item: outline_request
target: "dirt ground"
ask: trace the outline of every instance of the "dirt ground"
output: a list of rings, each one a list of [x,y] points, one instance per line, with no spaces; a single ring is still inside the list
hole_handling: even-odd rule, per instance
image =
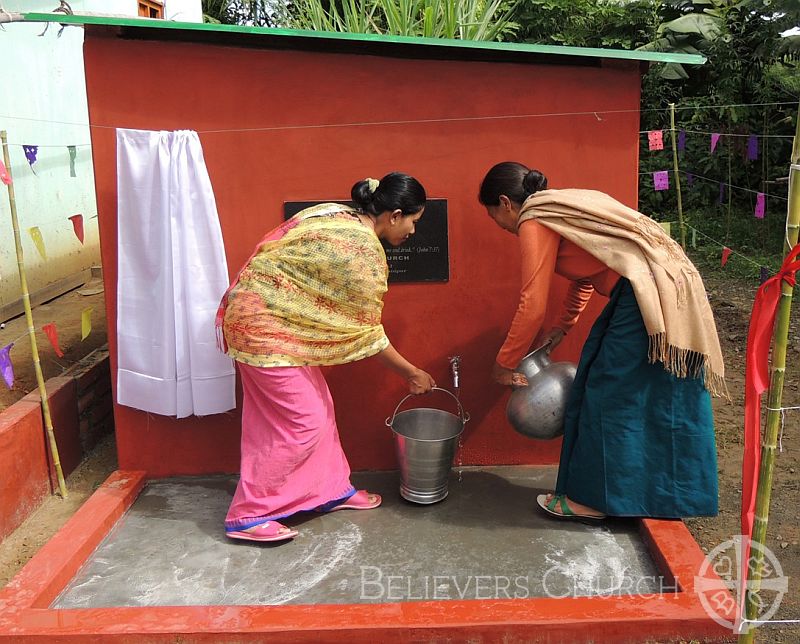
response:
[[[107,342],[107,328],[103,292],[85,295],[80,292],[92,292],[102,285],[98,279],[33,309],[34,325],[41,366],[45,379],[60,375],[84,357]],[[51,497],[19,528],[0,543],[0,587],[4,586],[35,553],[72,515],[116,467],[116,454],[113,436],[108,436],[98,444],[90,455],[67,479],[68,498],[63,500],[58,496]],[[15,375],[14,386],[9,390],[4,384],[0,386],[0,410],[4,409],[37,388],[25,315],[21,315],[4,324],[0,332],[0,347],[13,341],[14,345],[10,353]],[[41,329],[42,325],[55,321],[63,357],[58,357]],[[81,313],[88,307],[92,307],[92,331],[85,339],[81,341]]]
[[[728,275],[713,273],[705,276],[726,360],[726,374],[732,401],[714,400],[719,455],[720,511],[719,517],[687,520],[688,527],[705,552],[710,552],[739,532],[744,389],[745,347],[750,311],[757,284],[732,278]],[[800,411],[786,411],[782,441],[783,450],[777,455],[769,520],[767,545],[775,554],[789,580],[789,589],[774,619],[800,620],[800,444]],[[67,501],[53,496],[13,534],[0,544],[0,587],[9,581],[32,555],[48,540],[116,466],[114,439],[110,437],[99,445],[90,456],[68,479],[70,495]],[[35,310],[36,326],[56,320],[66,358],[57,360],[41,334],[40,347],[44,344],[43,365],[47,376],[55,375],[106,341],[102,294],[83,298],[74,291]],[[793,313],[783,407],[800,406],[800,366],[796,358],[800,349],[800,322],[796,306]],[[24,367],[23,351],[27,341],[19,340],[13,353],[17,377],[14,392],[2,391],[0,408],[35,387],[32,369]],[[776,625],[762,629],[758,641],[781,643],[800,643],[800,625]],[[93,306],[93,332],[86,341],[80,343],[80,312],[87,306]],[[0,347],[25,332],[24,319],[18,318],[0,332]]]

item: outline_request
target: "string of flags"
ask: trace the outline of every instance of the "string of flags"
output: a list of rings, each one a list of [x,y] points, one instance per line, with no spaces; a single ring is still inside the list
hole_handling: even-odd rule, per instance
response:
[[[41,147],[61,147],[63,146],[49,145],[45,146],[28,144],[10,144],[7,145],[20,145],[30,168],[34,175],[38,176],[35,167],[34,167],[38,160],[39,152]],[[77,177],[76,165],[79,145],[66,145],[67,154],[69,163],[69,175],[72,179]],[[0,160],[0,180],[7,184],[10,183],[10,179],[3,163]]]
[[[676,146],[678,151],[684,151],[686,147],[687,132],[693,134],[702,134],[710,137],[710,153],[715,152],[719,142],[723,136],[730,137],[747,137],[746,150],[746,156],[747,160],[754,161],[759,159],[760,151],[760,146],[759,139],[766,138],[793,139],[792,136],[760,134],[743,134],[712,132],[705,132],[693,130],[680,129],[676,131]],[[664,130],[650,130],[642,132],[647,134],[648,142],[648,147],[650,151],[664,150]]]
[[[27,230],[39,254],[43,260],[47,259],[46,247],[42,233],[38,226],[33,226]],[[84,232],[84,219],[82,214],[77,214],[66,217],[72,224],[74,234],[83,246],[85,237]],[[38,146],[28,145],[22,145],[26,158],[31,166],[31,170],[35,172],[32,165],[37,161]],[[77,154],[77,149],[75,145],[67,146],[70,159],[70,176],[75,178],[75,161]],[[0,159],[0,181],[8,186],[12,183],[12,179],[4,163]]]
[[[780,197],[720,182],[715,182],[719,184],[719,196],[718,200],[720,204],[724,203],[726,196],[726,186],[756,193],[756,198],[754,209],[754,218],[764,219],[766,212],[766,196]],[[747,134],[746,158],[753,161],[758,159],[760,153],[759,138],[769,135]],[[662,191],[670,189],[669,170],[652,171],[653,190]],[[664,150],[664,130],[650,130],[646,131],[648,142],[649,151]],[[687,133],[685,129],[677,130],[676,146],[679,151],[685,150]],[[710,151],[714,154],[720,138],[727,133],[711,132],[710,137]],[[684,171],[688,186],[692,187],[695,176],[706,179]],[[709,133],[696,132],[701,135]],[[723,264],[727,261],[725,257]]]
[[[11,358],[11,351],[15,344],[23,338],[27,336],[28,331],[21,336],[10,342],[0,350],[0,373],[8,389],[12,389],[14,384],[15,375]],[[41,331],[45,334],[57,357],[62,358],[64,354],[60,346],[58,334],[58,330],[54,321],[41,326]],[[93,307],[86,307],[81,314],[81,341],[85,340],[90,334],[92,330],[92,317]]]
[[[9,389],[13,387],[15,377],[11,355],[14,345],[28,334],[27,332],[21,336],[0,349],[0,375]],[[60,346],[57,327],[54,321],[41,326],[41,331],[45,334],[57,357],[62,358],[64,354]],[[42,259],[47,261],[47,251],[43,234],[39,226],[28,227],[28,233]],[[82,246],[85,240],[84,221],[84,215],[79,213],[65,218],[71,223],[72,231]],[[26,159],[33,174],[38,176],[34,167],[38,160],[40,145],[23,145],[22,148]],[[93,307],[86,307],[81,314],[81,341],[85,340],[90,334],[92,329],[92,323],[91,319]],[[70,177],[76,177],[77,146],[73,145],[66,146],[69,162]],[[2,159],[0,159],[0,181],[7,186],[12,183],[12,178]]]

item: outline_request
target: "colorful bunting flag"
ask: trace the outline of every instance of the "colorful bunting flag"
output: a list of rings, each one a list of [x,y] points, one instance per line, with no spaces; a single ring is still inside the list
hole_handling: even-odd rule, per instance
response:
[[[663,130],[653,130],[648,132],[649,150],[664,150],[663,137]]]
[[[49,323],[42,326],[42,330],[46,335],[48,339],[53,347],[57,356],[60,358],[64,356],[63,352],[60,347],[59,344],[57,329],[54,323]]]
[[[665,190],[669,189],[669,176],[668,171],[657,171],[653,173],[654,190],[658,191]]]
[[[720,182],[719,187],[719,197],[718,201],[720,204],[724,203],[725,199],[725,184]]]
[[[710,150],[712,154],[715,151],[716,147],[721,135],[718,133],[712,133],[711,135],[711,139]]]
[[[69,155],[70,171],[70,177],[76,177],[75,162],[76,161],[77,149],[75,145],[67,146]]]
[[[23,149],[32,171],[36,174],[33,168],[33,164],[37,161],[38,147],[40,146],[30,145],[22,145]]]
[[[41,232],[38,227],[29,227],[29,233],[39,253],[43,260],[47,260],[46,250],[43,238]]]
[[[765,215],[765,194],[760,192],[757,195],[755,207],[754,214],[756,218],[763,219]]]
[[[668,222],[659,222],[662,228],[668,236],[671,236],[671,222],[667,221]]]
[[[91,314],[94,307],[88,307],[82,311],[81,320],[81,340],[84,340],[91,332],[92,327],[91,322]]]
[[[687,185],[691,187],[693,185],[694,179],[694,175],[690,173],[686,173],[687,183]]]
[[[72,222],[74,233],[82,245],[84,242],[84,229],[83,216],[80,213],[67,218]]]
[[[764,284],[769,278],[770,276],[768,268],[761,266],[760,269],[760,284]]]
[[[0,179],[3,183],[7,185],[11,184],[12,180],[10,175],[5,165],[1,159],[0,162]]]
[[[692,228],[691,245],[693,249],[696,249],[696,229]]]
[[[15,343],[11,343],[1,349],[0,350],[0,371],[8,389],[13,388],[14,378],[13,366],[10,359],[10,351],[14,344]]]
[[[722,251],[721,264],[723,268],[726,264],[732,252],[728,247],[724,247]]]
[[[678,134],[677,141],[677,147],[678,151],[684,151],[686,146],[686,130],[680,130]]]
[[[748,137],[747,150],[747,160],[757,160],[759,155],[759,148],[758,139],[757,135],[751,135]]]

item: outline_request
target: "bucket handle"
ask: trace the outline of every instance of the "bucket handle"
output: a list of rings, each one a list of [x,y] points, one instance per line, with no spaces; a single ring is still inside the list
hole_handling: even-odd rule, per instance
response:
[[[438,390],[446,393],[452,397],[457,403],[459,411],[459,416],[462,422],[462,428],[470,419],[470,415],[464,411],[459,399],[450,391],[439,387],[433,387],[430,391]],[[386,426],[392,427],[395,418],[402,404],[409,398],[419,394],[407,394],[400,402],[395,409],[391,418],[387,418],[385,421]]]

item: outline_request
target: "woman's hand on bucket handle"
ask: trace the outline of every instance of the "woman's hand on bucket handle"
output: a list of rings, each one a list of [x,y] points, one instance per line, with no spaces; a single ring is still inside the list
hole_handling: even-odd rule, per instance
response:
[[[388,367],[405,378],[408,384],[409,390],[411,394],[417,394],[426,393],[436,386],[434,380],[429,374],[413,365],[407,360],[390,344],[384,350],[377,354],[379,359]]]
[[[415,370],[407,379],[410,394],[420,394],[428,392],[437,385],[430,374],[416,367]]]

